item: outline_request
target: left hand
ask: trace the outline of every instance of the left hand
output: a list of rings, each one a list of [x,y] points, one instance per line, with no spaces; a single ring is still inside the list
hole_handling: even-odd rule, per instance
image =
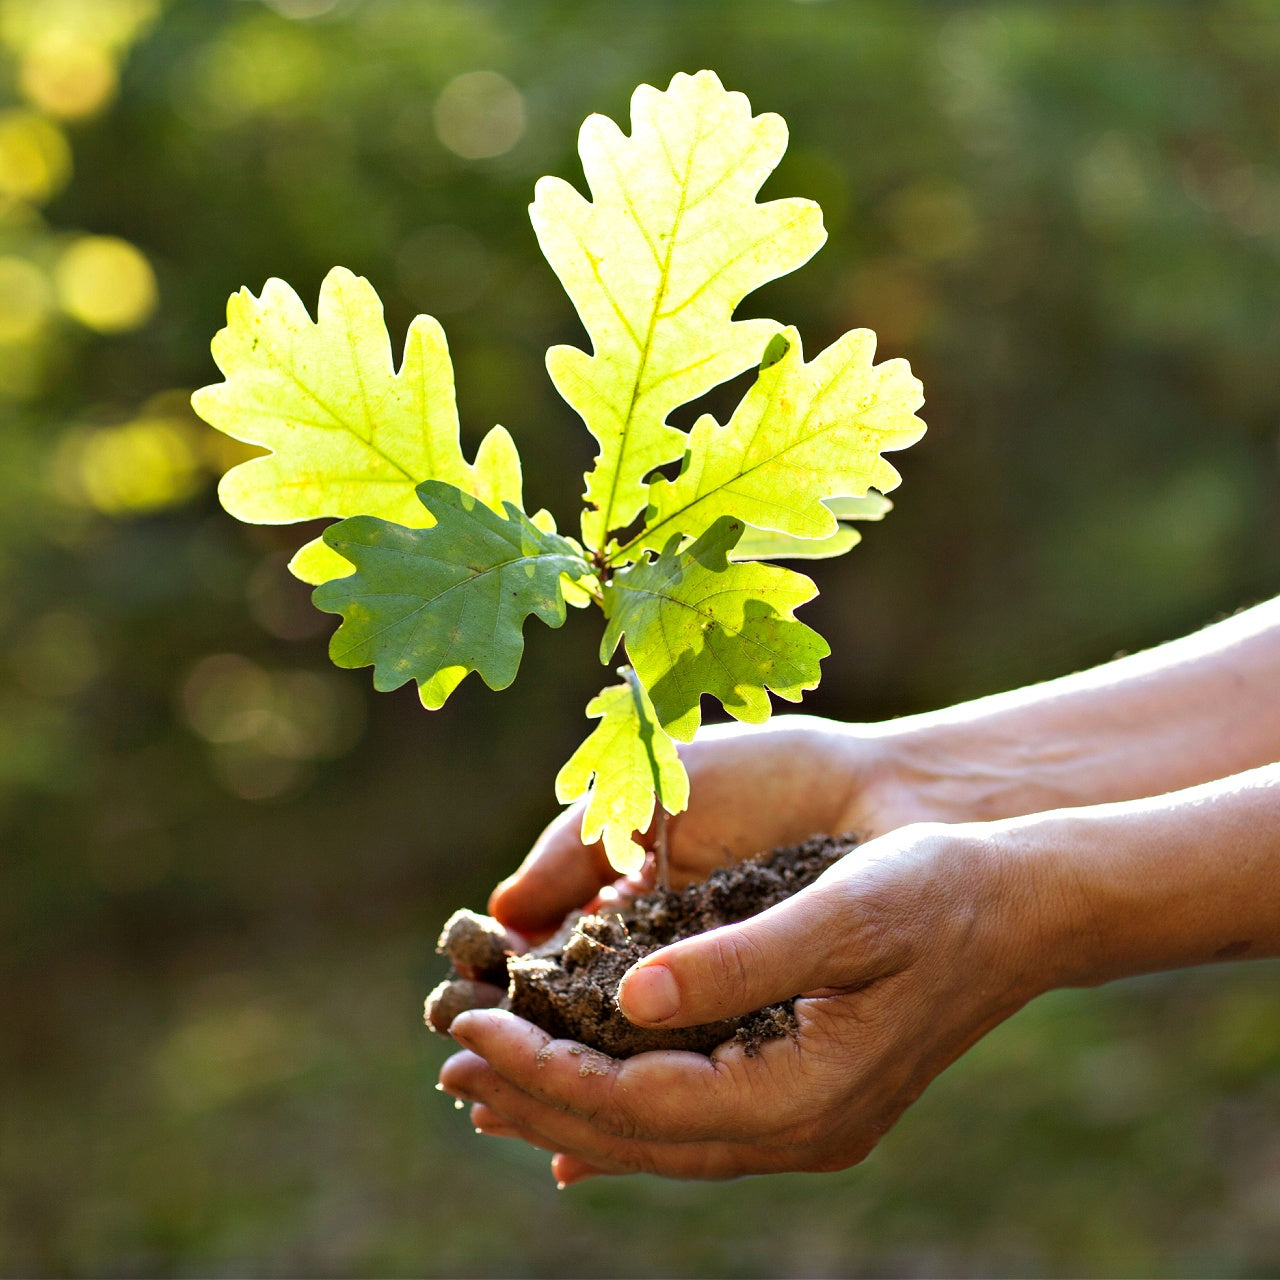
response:
[[[981,825],[914,824],[862,845],[792,898],[750,919],[669,946],[641,960],[625,977],[618,999],[627,1016],[641,1025],[686,1026],[734,1016],[797,995],[798,1036],[769,1042],[752,1058],[738,1045],[720,1046],[710,1058],[689,1052],[656,1051],[619,1061],[548,1034],[507,1012],[482,1009],[461,1014],[450,1030],[464,1049],[447,1060],[439,1076],[445,1091],[472,1102],[472,1121],[483,1133],[520,1138],[553,1153],[552,1172],[562,1185],[600,1174],[647,1172],[678,1178],[725,1179],[749,1173],[834,1170],[859,1162],[935,1076],[987,1032],[1039,993],[1037,893],[1018,892],[1017,873]]]

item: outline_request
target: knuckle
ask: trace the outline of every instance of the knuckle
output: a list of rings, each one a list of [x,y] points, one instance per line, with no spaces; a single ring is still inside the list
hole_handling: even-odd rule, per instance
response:
[[[642,1125],[631,1096],[625,1089],[618,1087],[615,1081],[599,1101],[587,1109],[586,1116],[591,1125],[608,1137],[625,1141],[631,1141],[639,1137],[642,1131]]]
[[[749,933],[730,926],[706,936],[710,953],[708,957],[709,985],[717,1010],[731,1008],[749,997],[753,983],[753,975],[761,970],[763,958],[760,946]]]

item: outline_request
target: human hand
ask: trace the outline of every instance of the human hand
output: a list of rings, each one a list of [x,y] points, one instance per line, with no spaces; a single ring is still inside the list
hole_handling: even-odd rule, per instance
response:
[[[677,1027],[731,1017],[797,994],[798,1036],[767,1043],[754,1058],[730,1043],[710,1056],[661,1050],[618,1062],[547,1034],[506,1012],[474,1011],[460,1015],[451,1032],[462,1047],[441,1069],[442,1088],[473,1103],[472,1120],[483,1133],[516,1137],[554,1153],[553,1172],[562,1184],[597,1175],[644,1171],[682,1178],[725,1178],[760,1172],[839,1169],[860,1161],[934,1077],[974,1042],[1044,988],[1036,978],[1037,920],[1027,917],[1041,895],[1019,892],[1020,865],[999,855],[984,826],[919,824],[903,828],[854,850],[801,893],[747,921],[676,943],[643,959],[625,977],[619,999],[626,1015],[641,1025]]]
[[[680,753],[690,776],[690,808],[668,820],[667,835],[672,885],[677,888],[701,880],[721,865],[776,847],[799,843],[817,833],[853,833],[866,840],[928,815],[901,778],[898,756],[889,748],[894,736],[871,726],[844,725],[818,717],[780,716],[763,725],[727,724],[706,729]],[[567,809],[546,828],[519,869],[492,892],[489,912],[505,926],[529,937],[543,936],[555,929],[569,911],[585,906],[617,881],[600,845],[584,846],[580,837],[582,802]],[[652,849],[653,828],[641,840]]]

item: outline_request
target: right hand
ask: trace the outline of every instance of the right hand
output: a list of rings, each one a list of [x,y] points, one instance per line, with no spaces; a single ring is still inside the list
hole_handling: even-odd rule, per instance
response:
[[[733,723],[709,728],[680,752],[690,777],[690,807],[669,819],[667,832],[672,886],[677,889],[702,880],[718,867],[776,847],[799,843],[813,835],[853,833],[865,841],[927,816],[896,781],[883,733],[813,717],[781,716],[759,727]],[[584,846],[580,837],[583,801],[567,809],[546,828],[519,869],[492,892],[488,911],[506,927],[534,939],[554,931],[569,911],[587,906],[612,886],[622,893],[650,886],[652,859],[639,880],[619,883],[599,844]],[[654,845],[654,827],[640,838],[647,849]]]

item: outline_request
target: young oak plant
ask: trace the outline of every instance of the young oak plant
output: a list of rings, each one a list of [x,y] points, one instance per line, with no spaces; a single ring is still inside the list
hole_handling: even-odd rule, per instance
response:
[[[375,688],[392,691],[413,679],[425,707],[438,709],[471,671],[497,691],[516,678],[529,615],[559,628],[570,605],[602,608],[606,622],[599,658],[607,665],[622,644],[629,664],[586,708],[599,723],[560,771],[555,788],[563,804],[588,796],[581,829],[621,874],[636,871],[645,858],[634,834],[687,806],[689,783],[675,744],[693,740],[707,693],[737,719],[761,723],[771,714],[770,693],[792,702],[817,685],[828,644],[793,613],[817,593],[811,579],[769,560],[834,556],[859,541],[852,521],[881,518],[899,476],[881,454],[911,445],[923,434],[921,385],[900,358],[874,365],[875,335],[867,329],[850,331],[806,363],[798,331],[768,319],[733,319],[747,293],[805,263],[826,240],[818,205],[799,197],[759,203],[755,197],[786,149],[787,126],[705,72],[676,75],[665,93],[643,84],[632,95],[630,136],[599,114],[584,122],[578,143],[591,200],[557,177],[541,178],[530,213],[539,244],[585,324],[592,351],[557,345],[546,356],[551,380],[600,445],[587,482],[579,539],[558,532],[549,512],[525,513],[517,448],[505,428],[493,426],[469,463],[461,451],[452,367],[443,330],[429,315],[413,320],[397,370],[378,295],[367,281],[337,267],[324,280],[314,323],[296,293],[280,279],[234,295],[212,351],[225,380],[195,393],[194,407],[214,428],[269,452],[231,468],[218,488],[223,507],[243,521],[271,524],[340,517],[289,564],[322,610],[343,616],[329,650],[339,667],[373,666]],[[704,414],[686,434],[668,422],[672,411],[756,365],[758,375],[725,425]],[[654,472],[683,458],[673,480]]]

